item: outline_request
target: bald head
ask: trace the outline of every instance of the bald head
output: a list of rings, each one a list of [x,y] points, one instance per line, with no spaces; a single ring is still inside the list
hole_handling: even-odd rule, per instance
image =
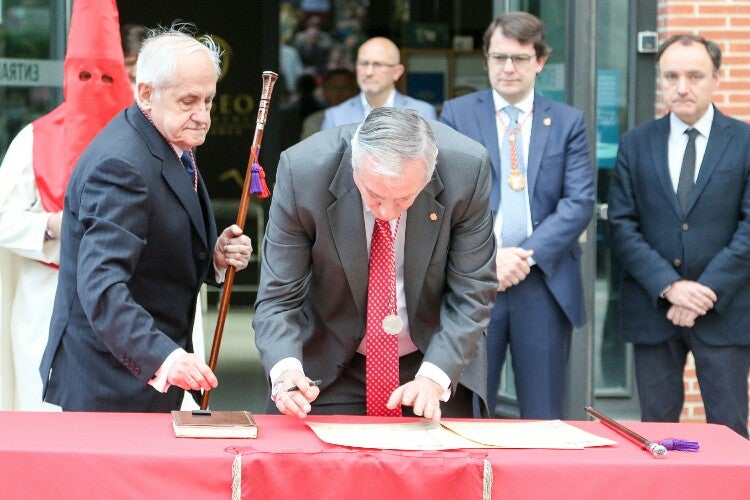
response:
[[[368,40],[361,45],[358,52],[358,59],[362,59],[363,52],[370,54],[376,54],[383,58],[384,61],[393,64],[400,64],[400,52],[397,46],[390,40],[384,37],[375,37]]]
[[[404,71],[404,67],[400,62],[400,53],[398,47],[389,39],[382,37],[376,37],[368,40],[360,46],[356,65],[357,73],[357,82],[361,91],[372,108],[381,107],[386,101],[395,88],[396,81],[400,78]]]

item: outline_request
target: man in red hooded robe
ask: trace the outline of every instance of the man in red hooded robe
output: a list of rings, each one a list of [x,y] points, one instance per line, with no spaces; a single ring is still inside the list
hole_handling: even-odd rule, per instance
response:
[[[80,154],[96,134],[121,110],[133,101],[133,92],[123,61],[118,13],[115,0],[74,0],[64,70],[64,102],[51,112],[23,128],[10,145],[0,169],[0,409],[37,410],[55,410],[55,406],[42,401],[42,386],[38,368],[47,341],[50,320],[58,277],[59,243],[57,239],[60,229],[64,193],[71,172]]]

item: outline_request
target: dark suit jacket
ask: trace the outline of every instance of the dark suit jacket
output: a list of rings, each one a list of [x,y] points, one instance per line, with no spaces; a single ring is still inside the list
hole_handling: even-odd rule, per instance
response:
[[[132,105],[114,118],[84,151],[72,174],[66,191],[61,239],[61,267],[48,344],[40,368],[44,384],[45,400],[72,410],[107,411],[167,411],[178,407],[184,392],[174,386],[164,396],[146,384],[168,355],[179,346],[192,351],[191,336],[197,294],[202,283],[213,276],[212,254],[216,238],[216,228],[207,193],[201,178],[196,195],[192,182],[172,148],[136,106]]]
[[[285,151],[281,156],[263,249],[262,269],[254,322],[256,344],[267,372],[281,359],[292,356],[302,361],[306,374],[322,380],[322,391],[340,375],[365,336],[368,270],[368,256],[361,195],[353,181],[350,143],[356,124],[321,132]],[[485,330],[497,287],[494,262],[495,247],[489,204],[489,161],[485,148],[439,123],[432,122],[440,152],[433,177],[408,210],[405,228],[404,282],[411,338],[427,360],[442,369],[452,379],[454,391],[458,381],[485,399],[486,389],[486,353]]]
[[[609,210],[613,246],[624,268],[620,286],[621,334],[624,340],[636,343],[659,343],[678,333],[678,328],[665,317],[669,304],[658,295],[671,283],[682,278],[697,281],[713,290],[718,298],[714,308],[696,321],[694,331],[704,342],[714,345],[750,344],[750,212],[750,126],[724,115],[716,109],[705,153],[693,191],[683,214],[670,180],[668,160],[669,115],[631,130],[622,137],[610,191]]]
[[[520,246],[534,251],[533,257],[543,274],[545,283],[572,324],[580,328],[585,322],[582,280],[579,262],[582,251],[577,239],[587,226],[593,214],[595,191],[583,117],[579,110],[535,94],[534,108],[527,169],[531,217],[533,232]],[[440,120],[465,135],[485,145],[489,151],[492,164],[492,186],[490,205],[494,214],[499,206],[501,174],[499,144],[491,88],[446,101],[443,108]]]

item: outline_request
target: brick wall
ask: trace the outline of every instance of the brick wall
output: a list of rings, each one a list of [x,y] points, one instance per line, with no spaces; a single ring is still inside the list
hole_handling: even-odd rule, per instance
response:
[[[658,0],[657,27],[660,40],[679,33],[692,33],[701,35],[719,44],[722,51],[722,64],[719,89],[714,95],[714,102],[722,112],[750,123],[750,0]],[[681,421],[705,421],[705,413],[696,377],[694,359],[690,355],[684,373],[685,393],[685,404],[682,412]],[[657,115],[661,116],[665,111],[657,91]]]

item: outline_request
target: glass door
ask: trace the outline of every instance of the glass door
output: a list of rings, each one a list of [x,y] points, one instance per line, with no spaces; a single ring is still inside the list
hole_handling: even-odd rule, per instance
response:
[[[66,30],[65,2],[53,0],[0,0],[0,110],[0,160],[4,155],[10,142],[25,125],[53,109],[62,99],[63,64]]]
[[[630,49],[631,42],[630,24],[626,21],[631,18],[630,3],[617,0],[600,0],[598,4],[597,29],[597,53],[596,164],[597,168],[596,259],[594,282],[594,313],[589,317],[593,321],[594,357],[594,385],[595,403],[598,408],[619,418],[637,419],[639,415],[633,372],[632,346],[624,343],[618,338],[619,308],[618,284],[621,267],[610,246],[610,237],[607,215],[609,187],[617,152],[619,137],[628,129],[630,109],[628,100],[631,71]]]

